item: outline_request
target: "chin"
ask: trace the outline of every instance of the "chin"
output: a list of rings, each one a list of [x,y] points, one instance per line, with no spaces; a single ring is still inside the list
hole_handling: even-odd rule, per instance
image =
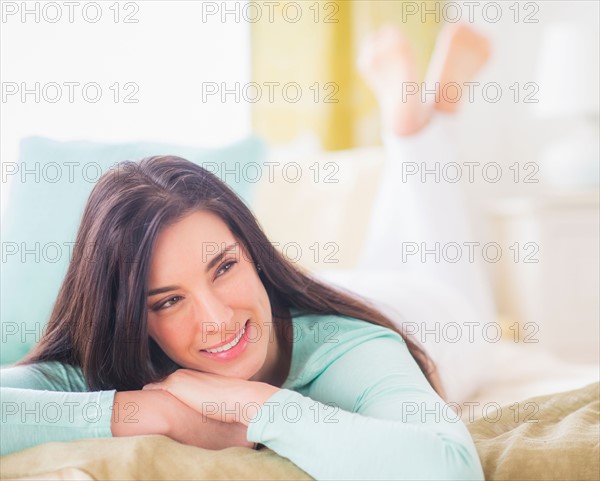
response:
[[[250,378],[254,377],[259,373],[260,369],[261,366],[253,366],[248,363],[247,363],[243,366],[239,366],[239,370],[238,371],[240,375],[240,377],[243,377],[249,380]]]
[[[260,366],[254,367],[247,362],[237,366],[232,366],[229,370],[225,370],[224,375],[234,378],[248,380],[252,380],[252,378],[256,377],[260,370]]]

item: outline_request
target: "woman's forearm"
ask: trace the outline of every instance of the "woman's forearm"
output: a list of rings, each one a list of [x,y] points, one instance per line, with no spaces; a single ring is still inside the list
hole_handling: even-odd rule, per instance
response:
[[[216,450],[231,447],[247,447],[252,448],[254,443],[246,440],[247,427],[240,423],[225,423],[208,418],[199,413],[180,401],[168,392],[160,390],[145,390],[139,391],[116,392],[111,425],[113,436],[131,436],[149,434],[160,434],[168,436],[181,443],[192,445],[206,449]]]
[[[115,391],[73,392],[48,390],[46,385],[40,385],[40,389],[9,387],[3,385],[0,389],[2,416],[0,424],[0,456],[49,442],[65,442],[80,439],[112,437],[111,420]],[[3,377],[2,384],[17,384],[16,380]]]
[[[169,416],[173,407],[172,397],[168,393],[156,391],[127,391],[115,393],[111,423],[111,430],[114,437],[150,434],[158,434],[169,435]]]

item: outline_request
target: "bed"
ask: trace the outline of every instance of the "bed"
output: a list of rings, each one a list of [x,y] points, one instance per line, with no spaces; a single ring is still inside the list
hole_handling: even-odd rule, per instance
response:
[[[453,392],[462,394],[462,398],[453,397],[462,408],[460,416],[472,433],[487,480],[577,480],[600,479],[599,377],[597,365],[583,365],[567,362],[532,344],[517,344],[505,340],[493,345],[494,356],[489,355],[492,346],[466,345],[447,353],[445,366],[456,376],[462,375]],[[125,438],[88,439],[64,443],[48,443],[0,458],[0,478],[5,479],[170,479],[174,480],[261,479],[313,479],[293,463],[267,448],[256,451],[245,448],[231,448],[219,451],[211,451],[180,444],[164,436],[140,436]],[[371,197],[375,191],[382,155],[379,149],[358,150],[342,165],[354,167],[340,171],[340,183],[328,185],[278,185],[265,183],[256,193],[253,207],[269,235],[283,246],[289,240],[308,247],[318,240],[324,243],[333,239],[348,239],[336,260],[336,267],[353,269],[363,238],[355,226],[365,224],[368,217]],[[382,287],[354,272],[353,278],[346,277],[347,287],[358,288],[356,279],[362,278],[364,289],[361,293],[383,296],[378,300],[405,307],[410,297],[408,287],[414,280],[406,284],[405,299],[398,297],[398,282],[387,282],[395,288],[384,296]],[[346,153],[333,153],[323,157],[322,161],[336,161]],[[24,282],[32,278],[46,279],[50,276],[30,276],[18,266]],[[305,256],[303,266],[310,270],[318,266]],[[42,314],[33,311],[24,317],[34,319],[45,318],[40,307]],[[273,200],[281,198],[283,186],[287,205]],[[272,206],[281,204],[286,212],[280,212]],[[282,218],[294,219],[291,223],[280,222]],[[329,207],[321,210],[325,198]],[[53,212],[65,210],[52,206]],[[494,369],[488,364],[493,357]],[[27,304],[15,301],[20,307]]]
[[[503,342],[498,350],[506,368],[467,402],[477,407],[471,410],[463,409],[462,418],[474,439],[487,480],[600,480],[600,413],[598,370],[597,366],[572,364],[561,360],[542,350],[532,350],[530,346]],[[160,479],[183,480],[224,480],[228,479],[251,480],[309,480],[314,479],[290,461],[267,448],[256,451],[245,448],[230,448],[219,451],[212,451],[180,444],[164,436],[155,436],[79,440],[66,443],[48,443],[0,458],[0,475],[2,479],[76,479],[141,480]]]

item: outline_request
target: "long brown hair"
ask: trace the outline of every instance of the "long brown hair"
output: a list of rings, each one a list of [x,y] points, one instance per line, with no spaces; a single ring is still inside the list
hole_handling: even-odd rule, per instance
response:
[[[306,314],[337,315],[352,317],[389,328],[403,337],[411,354],[434,389],[443,397],[443,391],[436,373],[435,365],[423,349],[366,299],[340,288],[336,288],[316,279],[288,260],[273,248],[252,212],[236,194],[215,175],[200,166],[182,158],[173,156],[153,156],[136,162],[125,161],[118,164],[100,178],[90,194],[84,210],[70,263],[40,343],[18,364],[30,364],[48,361],[57,361],[81,368],[90,390],[116,389],[120,391],[141,389],[145,384],[159,380],[180,367],[168,357],[148,334],[146,305],[148,273],[153,246],[160,231],[195,210],[207,210],[219,216],[255,262],[261,266],[260,278],[269,297],[274,321],[280,340],[285,328],[282,320],[289,319],[289,308],[295,308]]]

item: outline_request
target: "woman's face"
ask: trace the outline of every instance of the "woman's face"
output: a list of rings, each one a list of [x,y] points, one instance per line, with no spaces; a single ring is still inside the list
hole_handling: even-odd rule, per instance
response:
[[[148,283],[149,295],[147,300],[149,334],[170,358],[183,367],[236,378],[260,381],[267,379],[277,362],[277,338],[273,326],[269,299],[252,260],[221,219],[209,211],[196,211],[163,230],[157,238],[151,260]],[[231,349],[210,355],[205,349],[215,350],[218,346]]]

